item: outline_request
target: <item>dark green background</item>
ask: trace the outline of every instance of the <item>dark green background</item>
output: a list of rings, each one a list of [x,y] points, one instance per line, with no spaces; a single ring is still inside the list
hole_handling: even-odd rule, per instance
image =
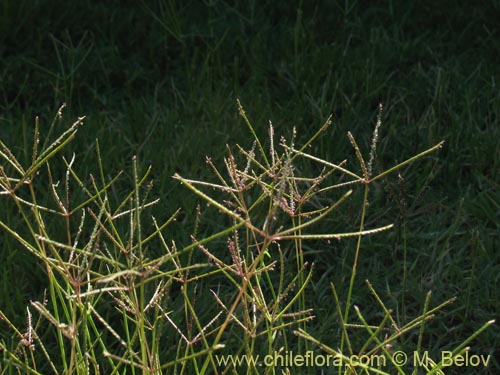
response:
[[[500,68],[499,1],[475,3],[462,1],[290,1],[17,1],[5,0],[0,3],[0,137],[28,163],[30,131],[35,115],[41,116],[42,135],[61,103],[66,103],[65,117],[68,123],[76,116],[88,116],[72,147],[84,174],[96,169],[95,141],[98,137],[110,175],[128,167],[134,154],[144,166],[152,164],[155,181],[155,194],[162,198],[168,215],[177,207],[184,208],[186,219],[178,229],[179,238],[190,232],[195,201],[170,178],[176,171],[187,177],[204,178],[210,175],[203,158],[208,154],[220,162],[226,143],[250,146],[252,140],[237,112],[236,99],[240,99],[257,131],[265,138],[269,119],[273,122],[276,132],[290,137],[294,125],[298,131],[298,144],[316,131],[330,113],[334,124],[317,143],[313,153],[332,162],[355,157],[345,134],[351,131],[367,154],[379,103],[384,103],[382,135],[377,154],[376,169],[383,170],[445,139],[444,149],[400,173],[405,179],[404,195],[408,206],[404,218],[396,175],[387,178],[374,198],[372,220],[396,223],[395,233],[378,241],[376,236],[369,240],[362,258],[360,281],[367,277],[391,298],[397,299],[401,285],[402,222],[407,219],[410,300],[407,314],[420,312],[425,292],[432,288],[435,304],[456,295],[460,300],[429,330],[430,347],[453,345],[499,313],[500,133]],[[21,248],[2,234],[0,308],[13,314],[22,312],[29,298],[38,298],[40,291],[32,286],[38,276],[28,271],[32,264]],[[317,278],[318,310],[330,311],[321,292],[329,279],[342,283],[350,271],[339,266],[348,245],[339,247],[337,254],[319,249],[313,256],[324,276]],[[494,327],[478,339],[473,351],[499,354],[498,328]],[[12,293],[12,279],[21,293]],[[492,373],[500,369],[497,361]]]

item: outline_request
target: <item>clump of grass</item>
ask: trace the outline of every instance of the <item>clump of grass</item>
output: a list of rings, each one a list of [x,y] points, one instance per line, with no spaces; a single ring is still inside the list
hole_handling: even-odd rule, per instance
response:
[[[185,246],[173,239],[171,232],[179,210],[160,223],[153,214],[160,201],[151,198],[151,167],[142,174],[136,157],[132,158],[130,190],[123,173],[108,178],[97,141],[97,175],[79,176],[76,156],[64,157],[61,152],[75,136],[84,119],[80,118],[58,136],[52,137],[53,123],[41,147],[38,120],[35,124],[31,163],[26,167],[2,141],[0,154],[6,165],[0,169],[1,196],[14,202],[15,211],[22,219],[24,230],[18,230],[2,218],[0,226],[35,257],[43,268],[47,279],[47,292],[42,300],[29,302],[26,312],[26,326],[21,328],[1,311],[2,328],[10,331],[10,339],[0,342],[3,360],[0,366],[2,373],[108,374],[261,373],[303,373],[303,369],[280,363],[261,362],[263,357],[274,358],[285,353],[324,353],[336,360],[339,374],[370,373],[386,374],[396,371],[400,374],[415,373],[393,359],[392,351],[402,337],[416,332],[417,340],[412,350],[424,352],[423,334],[430,319],[453,300],[431,307],[428,297],[419,316],[400,324],[369,282],[368,287],[380,312],[379,316],[367,318],[361,309],[352,303],[363,238],[392,229],[391,222],[369,228],[366,224],[369,191],[373,182],[441,148],[442,142],[378,174],[372,172],[381,120],[379,115],[367,164],[353,134],[347,135],[354,149],[361,173],[349,169],[346,162],[334,163],[308,153],[309,147],[331,124],[330,118],[302,147],[295,146],[295,130],[290,140],[277,140],[271,123],[267,140],[259,137],[239,102],[239,111],[253,139],[252,148],[228,147],[223,170],[207,158],[206,163],[215,175],[215,182],[193,180],[177,174],[173,177],[207,205],[206,211],[199,206],[193,231]],[[355,254],[345,301],[340,300],[335,285],[331,284],[332,302],[337,308],[341,335],[332,347],[310,333],[316,319],[306,297],[316,267],[304,257],[304,242],[324,240],[332,241],[356,238]],[[355,189],[360,189],[358,228],[341,232],[317,232],[318,225],[356,196]],[[354,355],[373,356],[380,352],[390,360],[380,367],[351,360]],[[489,322],[453,349],[453,355],[462,354],[472,340],[493,322]],[[444,363],[430,359],[424,366],[428,374],[439,373]],[[215,210],[218,220],[203,221],[207,210]],[[319,165],[319,174],[309,175],[308,162]],[[50,193],[50,200],[41,199],[44,190]],[[311,365],[305,372],[318,373]],[[55,119],[63,117],[60,110]]]

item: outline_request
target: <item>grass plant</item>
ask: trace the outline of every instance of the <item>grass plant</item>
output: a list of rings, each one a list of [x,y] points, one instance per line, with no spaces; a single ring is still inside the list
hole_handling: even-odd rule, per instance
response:
[[[325,1],[259,2],[202,1],[74,2],[3,0],[0,6],[0,138],[6,146],[1,164],[7,176],[18,179],[26,173],[39,172],[17,187],[18,202],[1,195],[0,217],[5,226],[53,259],[55,249],[67,264],[70,250],[62,250],[57,243],[85,250],[106,242],[105,259],[120,259],[108,269],[98,269],[96,259],[87,267],[95,279],[131,268],[143,273],[135,259],[129,263],[121,249],[137,244],[159,230],[142,248],[148,263],[170,251],[190,248],[178,259],[172,256],[160,269],[179,278],[176,267],[190,267],[185,278],[208,274],[184,289],[180,278],[165,288],[166,314],[179,328],[167,323],[160,337],[161,360],[186,357],[211,347],[200,340],[179,354],[198,333],[191,310],[207,332],[219,326],[221,317],[209,324],[222,309],[212,296],[213,289],[227,308],[237,295],[227,282],[232,271],[221,272],[195,242],[225,232],[204,247],[227,265],[233,265],[227,237],[239,247],[248,266],[246,226],[238,228],[239,241],[224,231],[236,225],[234,220],[170,177],[178,173],[196,189],[234,211],[237,207],[231,194],[206,184],[223,184],[203,158],[206,154],[229,186],[233,186],[223,159],[233,155],[238,170],[245,169],[254,140],[259,137],[263,152],[255,144],[255,160],[267,169],[287,153],[293,158],[294,176],[311,180],[337,165],[365,179],[358,153],[372,177],[382,175],[369,184],[364,231],[393,223],[393,229],[363,237],[358,250],[358,237],[281,240],[282,263],[273,243],[258,270],[277,261],[274,271],[262,272],[260,280],[267,303],[292,283],[287,299],[303,284],[305,289],[294,302],[293,311],[313,309],[315,318],[284,330],[296,340],[297,351],[318,347],[313,340],[336,350],[359,349],[369,340],[369,330],[348,325],[362,322],[353,306],[357,306],[372,331],[391,316],[399,328],[455,297],[455,301],[436,313],[438,318],[406,333],[387,346],[409,350],[418,346],[435,353],[455,348],[498,314],[500,161],[498,1],[490,0],[476,7],[464,2]],[[69,294],[76,286],[67,286],[62,272],[75,269],[68,265],[48,274],[48,262],[29,252],[15,237],[4,231],[0,236],[0,310],[21,335],[32,325],[44,335],[45,348],[58,371],[71,368],[58,354],[60,341],[51,340],[58,328],[29,303],[51,301],[45,308],[54,315],[53,304],[70,306],[57,312],[66,325],[81,307],[50,295],[49,280]],[[294,235],[359,232],[366,186],[355,182],[352,186],[311,193],[309,209],[330,207],[352,188],[352,192],[335,210]],[[135,320],[132,310],[114,309],[107,293],[86,296],[103,319],[91,315],[106,344],[115,343],[107,352],[133,362],[138,358],[119,351],[120,342],[101,322],[107,322],[119,337],[140,352],[140,330],[126,333],[122,317]],[[471,374],[499,374],[499,331],[495,324],[469,343],[477,354],[493,356],[489,367],[467,367]],[[44,152],[67,128],[67,119],[86,113],[85,126],[78,125],[78,135],[63,147]],[[280,182],[258,174],[267,184],[245,190],[247,209],[268,189]],[[229,322],[223,341],[229,354],[242,347],[238,327]],[[447,141],[438,153],[433,152],[388,174],[381,174],[442,140]],[[336,170],[319,184],[318,190],[357,178]],[[0,337],[12,354],[21,337],[13,339],[7,321],[0,321]],[[299,226],[312,218],[292,217],[279,206],[277,221],[286,220],[284,229]],[[234,98],[240,98],[251,115],[251,131],[234,108]],[[263,225],[268,207],[261,201],[250,212],[255,223]],[[145,305],[158,286],[148,273],[144,287]],[[300,152],[331,113],[333,123],[307,147]],[[307,190],[314,183],[303,180],[284,192]],[[62,103],[67,103],[64,120],[50,121]],[[153,202],[157,198],[162,202],[134,212],[137,201]],[[372,134],[379,118],[382,125],[375,150]],[[125,283],[126,274],[97,289]],[[441,368],[447,375],[463,373],[463,368]],[[52,210],[39,212],[39,219],[27,203]],[[108,358],[106,364],[115,363],[120,373],[126,366]],[[85,269],[84,252],[75,258]],[[345,136],[350,131],[359,153]],[[276,135],[271,145],[269,119]],[[184,307],[184,295],[195,303]],[[129,211],[111,221],[108,216]],[[42,243],[33,233],[53,242]],[[37,133],[33,128],[33,118],[38,118]],[[60,216],[65,206],[71,217]],[[72,130],[60,140],[69,142]],[[305,332],[297,340],[292,331]],[[288,139],[282,147],[278,134]],[[283,277],[277,270],[285,263]]]
[[[173,177],[222,217],[222,230],[209,223],[208,234],[200,233],[206,212],[199,209],[196,224],[187,245],[179,245],[167,234],[179,214],[178,209],[164,222],[157,222],[153,210],[160,200],[151,198],[151,168],[140,174],[137,158],[132,159],[132,185],[129,191],[119,188],[121,175],[108,178],[97,146],[97,173],[86,179],[78,173],[74,154],[70,160],[61,155],[85,120],[81,117],[57,137],[51,132],[63,116],[60,108],[44,142],[40,142],[40,123],[35,121],[31,162],[24,166],[6,144],[2,141],[1,195],[13,203],[13,208],[21,216],[22,230],[0,219],[0,227],[35,257],[46,278],[47,289],[42,300],[31,301],[26,308],[26,326],[16,324],[2,311],[0,318],[12,334],[0,342],[3,359],[0,369],[4,373],[106,374],[259,373],[274,374],[304,372],[295,362],[282,362],[290,353],[322,353],[331,362],[309,363],[305,372],[317,373],[318,367],[334,369],[338,373],[417,374],[419,367],[400,363],[392,354],[394,346],[403,345],[414,353],[428,353],[422,337],[432,318],[452,300],[431,308],[429,292],[421,314],[399,323],[369,281],[367,285],[380,311],[380,316],[367,318],[361,308],[352,303],[363,238],[392,229],[390,222],[370,228],[367,224],[370,187],[374,182],[442,148],[442,142],[378,174],[373,174],[372,165],[381,123],[379,114],[367,163],[352,133],[347,135],[357,157],[360,173],[348,169],[345,161],[337,164],[311,155],[308,151],[313,143],[324,134],[331,123],[331,118],[301,147],[295,146],[295,130],[289,142],[283,136],[277,142],[271,122],[267,139],[260,139],[239,101],[239,111],[254,140],[251,149],[228,147],[223,170],[207,158],[206,163],[214,173],[215,182],[189,179],[177,174]],[[316,266],[305,259],[304,243],[321,241],[341,241],[347,238],[356,238],[353,261],[345,301],[340,300],[335,284],[331,283],[331,300],[336,307],[340,335],[336,350],[309,332],[316,317],[308,293]],[[345,207],[345,201],[357,199],[359,218],[356,230],[318,232],[313,228]],[[495,321],[489,321],[453,349],[452,355],[462,355],[471,349],[467,345]],[[421,365],[428,374],[441,373],[447,362],[427,358]],[[309,176],[303,162],[319,163],[320,174]],[[380,352],[385,360],[375,365],[358,358],[372,358]],[[50,193],[51,201],[39,198],[40,192]]]

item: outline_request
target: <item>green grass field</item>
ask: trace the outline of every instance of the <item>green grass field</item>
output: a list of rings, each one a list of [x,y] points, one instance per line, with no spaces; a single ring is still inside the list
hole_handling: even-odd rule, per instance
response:
[[[410,352],[416,347],[436,353],[454,349],[500,312],[500,67],[499,2],[491,0],[475,6],[468,2],[266,1],[86,1],[74,2],[7,0],[0,2],[0,126],[2,181],[0,221],[5,224],[0,236],[0,338],[2,358],[0,373],[86,373],[85,366],[101,373],[154,373],[131,363],[154,363],[146,354],[154,347],[166,373],[217,373],[210,354],[222,342],[224,354],[256,354],[283,347],[301,353],[311,350],[368,350],[395,333],[389,327],[402,327],[440,304],[457,297],[420,328],[395,336],[392,347]],[[256,240],[257,227],[236,228],[238,219],[207,201],[193,186],[172,177],[222,184],[206,161],[207,155],[228,180],[240,174],[223,164],[229,145],[242,171],[248,159],[268,174],[248,177],[254,183],[243,200],[238,194],[226,199],[223,191],[203,190],[219,202],[230,199],[241,204],[238,213],[253,215],[265,233],[268,227],[276,203],[260,203],[255,187],[275,192],[279,198],[293,199],[294,186],[280,189],[294,179],[279,136],[299,149],[316,134],[331,114],[333,123],[303,152],[337,165],[347,158],[346,168],[361,177],[364,172],[347,132],[352,133],[365,160],[373,149],[373,177],[443,141],[445,146],[373,181],[367,197],[362,183],[335,212],[301,232],[301,218],[287,218],[286,211],[276,216],[301,234],[354,232],[394,224],[393,229],[364,237],[297,239],[282,242],[278,251],[272,239]],[[64,192],[66,173],[71,168],[91,191],[101,192],[81,229],[80,243],[100,241],[91,222],[107,215],[107,206],[129,211],[130,217],[106,227],[113,235],[99,234],[108,245],[92,270],[94,276],[136,290],[141,309],[163,278],[165,304],[144,320],[124,306],[114,307],[111,298],[95,322],[95,333],[77,304],[63,295],[77,289],[61,275],[47,276],[48,265],[66,269],[50,257],[34,255],[57,242],[71,243],[80,235],[79,210],[71,223],[58,217],[41,224],[35,206],[60,209],[48,182],[51,175],[57,191]],[[39,155],[80,116],[86,116],[73,140],[50,157],[50,175],[44,161],[15,195],[36,205],[26,206],[5,194],[8,176],[18,173],[11,155],[28,171],[33,159],[35,119],[39,116]],[[467,374],[499,374],[500,330],[493,324],[468,343],[471,353],[492,356],[488,367],[468,366]],[[141,267],[153,267],[153,260],[172,250],[173,240],[177,249],[188,249],[169,265],[157,263],[163,273],[128,285],[127,268],[135,270],[136,264],[124,255],[135,242]],[[79,340],[55,325],[29,301],[43,301],[46,295],[57,300],[46,307],[54,316],[57,303],[62,307],[59,315],[82,320]],[[20,336],[11,327],[27,330],[29,313],[43,318],[35,330],[53,361],[50,365],[40,350],[19,349]],[[252,306],[270,306],[283,295],[283,301],[299,291],[298,298],[275,314],[277,320],[252,321]],[[239,234],[245,260],[256,267],[249,271],[248,285],[226,269],[235,262]],[[306,158],[295,164],[294,176],[307,177],[306,186],[327,167]],[[341,187],[313,195],[309,208],[329,207],[348,190]],[[362,324],[353,306],[359,306],[368,326],[382,329],[368,336],[342,323],[341,315]],[[230,315],[221,305],[224,300],[236,301],[234,314],[242,319],[210,323],[217,311]],[[72,209],[85,201],[87,193],[74,181],[70,188]],[[256,137],[263,143],[263,155],[255,145],[255,159],[239,154],[236,144],[249,151]],[[154,231],[153,214],[160,226],[180,208],[175,221],[163,231]],[[29,231],[41,227],[55,243],[45,243]],[[347,181],[349,176],[332,173],[324,181],[331,185]],[[228,229],[202,250],[192,244]],[[263,336],[242,334],[238,329],[254,323]],[[371,146],[378,115],[382,121],[376,150]],[[141,236],[155,234],[143,259]],[[320,373],[318,368],[291,367],[290,373]],[[287,373],[280,368],[257,368],[248,373]],[[89,353],[86,363],[73,364],[73,353]],[[139,354],[121,350],[114,332]],[[144,193],[148,200],[161,199],[156,206],[140,208]],[[277,170],[272,169],[273,149],[283,158]],[[115,278],[104,277],[115,260],[125,268],[114,268]],[[454,366],[441,369],[446,374],[464,374],[462,368]],[[13,232],[28,239],[32,252],[15,239]],[[195,345],[183,341],[180,330],[190,339],[203,332]],[[227,367],[227,373],[247,373],[243,367]],[[385,307],[380,304],[364,280],[369,280]],[[238,99],[253,127],[239,114]],[[50,125],[64,102],[63,117]],[[114,186],[102,188],[122,170]],[[275,133],[273,146],[269,136],[269,120]],[[349,374],[332,367],[323,373]],[[300,314],[311,307],[314,320]],[[91,337],[100,330],[106,333],[99,339]],[[159,324],[149,331],[149,318]],[[125,359],[104,356],[105,350]],[[88,304],[101,303],[96,294]],[[74,156],[72,168],[63,163]],[[155,343],[146,349],[143,338]],[[217,291],[220,305],[209,291]],[[206,257],[220,256],[224,263]],[[265,268],[276,260],[276,269]],[[359,369],[357,373],[377,373]]]

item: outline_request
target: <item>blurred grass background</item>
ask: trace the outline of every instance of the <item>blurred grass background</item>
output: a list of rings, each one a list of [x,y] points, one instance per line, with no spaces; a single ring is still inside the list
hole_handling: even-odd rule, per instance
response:
[[[42,135],[60,105],[66,102],[65,120],[84,115],[88,117],[71,149],[84,176],[96,170],[96,137],[103,151],[103,160],[110,175],[128,167],[134,154],[144,167],[152,164],[156,195],[161,198],[165,217],[181,206],[185,214],[172,235],[187,241],[193,226],[197,201],[170,178],[176,172],[195,179],[211,176],[203,158],[208,155],[218,162],[225,153],[225,143],[251,146],[251,138],[237,112],[236,99],[240,99],[252,122],[264,139],[271,119],[277,134],[290,138],[295,125],[298,133],[297,145],[315,132],[331,113],[334,124],[310,152],[335,163],[348,157],[351,166],[357,163],[345,133],[351,130],[364,152],[368,152],[379,103],[384,103],[383,121],[375,168],[381,171],[445,139],[445,149],[402,171],[403,186],[395,175],[388,176],[371,199],[369,221],[396,224],[395,231],[365,240],[355,303],[366,304],[367,292],[362,280],[369,278],[403,318],[415,316],[422,308],[426,292],[432,288],[434,304],[456,295],[459,299],[445,317],[428,326],[428,347],[448,348],[500,312],[500,229],[500,90],[500,36],[499,32],[500,2],[492,0],[474,4],[463,1],[289,1],[80,1],[76,2],[4,0],[0,4],[0,138],[29,163],[34,116],[40,116]],[[328,283],[334,281],[339,291],[349,278],[353,245],[347,241],[334,244],[310,244],[309,257],[317,264],[314,293],[317,332],[332,340],[336,326]],[[29,299],[41,298],[44,277],[32,271],[34,262],[16,242],[0,235],[0,308],[13,315],[22,314]],[[499,329],[493,328],[477,339],[474,353],[499,355]],[[332,228],[356,228],[357,211],[333,219]],[[404,238],[407,246],[406,305],[401,305]],[[487,370],[498,374],[499,363]]]

